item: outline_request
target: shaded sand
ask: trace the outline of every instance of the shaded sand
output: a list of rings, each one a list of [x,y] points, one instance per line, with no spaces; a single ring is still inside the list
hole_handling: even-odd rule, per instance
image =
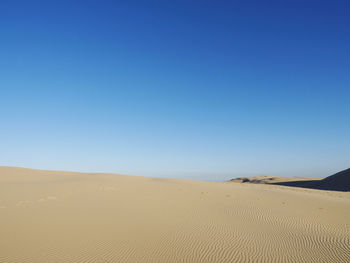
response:
[[[305,188],[324,190],[341,191],[350,191],[350,168],[345,170],[344,170],[332,175],[325,178],[296,177],[288,177],[266,176],[247,177],[232,179],[231,182],[247,183],[264,184],[271,184],[287,186]]]
[[[350,262],[350,193],[324,191],[265,184],[242,184],[227,182],[216,183],[174,179],[159,179],[107,174],[88,174],[34,170],[15,168],[0,167],[0,262],[61,262],[226,262]]]

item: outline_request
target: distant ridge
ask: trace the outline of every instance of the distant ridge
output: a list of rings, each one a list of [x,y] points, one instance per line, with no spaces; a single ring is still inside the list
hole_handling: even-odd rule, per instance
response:
[[[291,178],[270,176],[262,176],[247,178],[238,178],[230,181],[244,183],[267,184],[271,184],[295,187],[307,188],[324,190],[341,191],[350,191],[350,168],[345,170],[344,170],[327,177],[323,179],[307,178],[299,178],[295,177]]]

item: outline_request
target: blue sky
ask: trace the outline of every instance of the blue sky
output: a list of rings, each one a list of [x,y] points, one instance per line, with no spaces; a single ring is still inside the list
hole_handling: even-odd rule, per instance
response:
[[[0,165],[66,170],[118,172],[139,175],[180,177],[213,180],[221,180],[245,175],[326,176],[350,166],[350,22],[348,1],[64,1],[5,1],[0,2]]]

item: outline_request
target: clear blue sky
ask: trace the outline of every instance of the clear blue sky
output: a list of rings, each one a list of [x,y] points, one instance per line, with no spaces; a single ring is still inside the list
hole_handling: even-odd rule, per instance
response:
[[[117,172],[150,176],[188,177],[202,179],[221,180],[242,175],[325,176],[350,166],[350,1],[96,1],[10,1],[2,0],[0,7],[0,165],[18,166],[47,169]]]

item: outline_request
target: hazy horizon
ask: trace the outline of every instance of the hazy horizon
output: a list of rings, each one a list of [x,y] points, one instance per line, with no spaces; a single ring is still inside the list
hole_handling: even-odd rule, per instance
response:
[[[0,165],[41,169],[120,173],[145,176],[186,178],[221,181],[243,175],[309,176],[324,177],[349,167],[350,99],[350,31],[349,2],[292,1],[288,2],[271,1],[268,5],[258,1],[221,3],[206,1],[147,2],[91,1],[0,1],[1,54],[0,65],[0,148]]]

